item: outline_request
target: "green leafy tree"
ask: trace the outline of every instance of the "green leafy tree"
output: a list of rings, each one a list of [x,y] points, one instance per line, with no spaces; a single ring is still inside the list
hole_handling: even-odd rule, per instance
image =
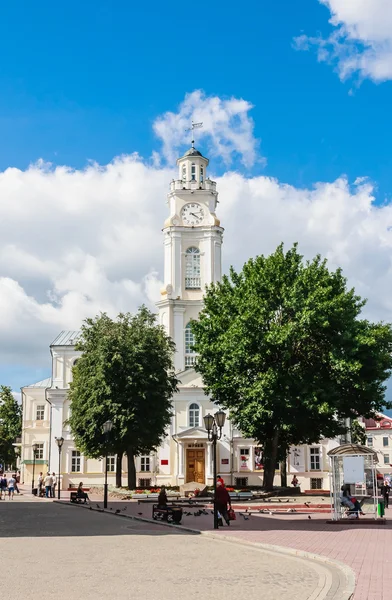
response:
[[[117,485],[121,485],[121,457],[126,452],[128,460],[128,488],[136,487],[135,455],[154,450],[161,443],[172,414],[171,398],[176,390],[178,382],[174,374],[173,365],[174,344],[162,327],[156,324],[155,316],[143,305],[136,315],[120,314],[114,321],[104,313],[94,319],[87,319],[82,327],[82,336],[76,347],[83,353],[73,370],[73,380],[70,386],[71,415],[69,422],[78,448],[88,456],[98,457],[108,452],[116,453],[119,457],[117,473]],[[107,445],[102,431],[104,422],[110,419],[114,424]]]
[[[351,430],[351,441],[355,444],[366,445],[367,437],[365,428],[363,427],[357,419],[354,419],[351,423],[350,432]]]
[[[272,489],[276,460],[284,460],[290,444],[315,443],[322,437],[333,437],[343,432],[342,419],[373,415],[389,404],[384,401],[385,383],[392,369],[392,330],[389,324],[374,324],[359,318],[365,302],[347,288],[341,270],[329,271],[326,262],[319,257],[305,263],[295,244],[286,254],[281,244],[270,257],[260,256],[247,262],[238,274],[233,268],[220,282],[208,288],[199,321],[191,322],[196,341],[194,349],[199,353],[197,369],[202,375],[207,391],[217,404],[229,410],[231,419],[246,437],[253,437],[264,449],[264,487]]]
[[[17,438],[21,436],[22,426],[22,409],[13,395],[10,387],[1,385],[0,388],[0,461],[4,464],[15,466],[16,462],[16,452],[14,444]]]

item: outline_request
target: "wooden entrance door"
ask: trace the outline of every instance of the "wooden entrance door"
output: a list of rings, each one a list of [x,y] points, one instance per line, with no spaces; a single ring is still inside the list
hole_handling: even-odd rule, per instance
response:
[[[187,449],[186,474],[186,482],[196,482],[201,484],[205,483],[205,449]]]

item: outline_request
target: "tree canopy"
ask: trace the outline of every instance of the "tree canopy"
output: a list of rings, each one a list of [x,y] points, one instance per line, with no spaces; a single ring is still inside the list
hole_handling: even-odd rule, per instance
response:
[[[10,387],[2,385],[0,388],[0,461],[4,466],[9,465],[15,466],[16,458],[16,452],[14,444],[17,438],[21,436],[22,426],[22,411],[21,407],[13,395]]]
[[[174,374],[173,365],[174,344],[162,327],[156,324],[155,316],[143,305],[136,315],[120,314],[115,321],[103,314],[85,321],[76,349],[83,352],[73,369],[73,380],[70,386],[71,415],[69,421],[78,448],[88,456],[99,457],[108,450],[121,456],[125,452],[128,457],[128,487],[135,487],[136,479],[134,457],[140,453],[149,452],[159,446],[170,422],[172,411],[171,399],[177,388],[177,380]],[[103,424],[108,420],[112,420],[113,428],[107,446],[103,432]]]
[[[285,459],[290,444],[315,443],[322,437],[333,437],[342,432],[344,419],[374,415],[386,405],[384,383],[390,374],[392,366],[392,330],[389,324],[371,322],[359,318],[365,302],[349,288],[340,268],[331,272],[320,255],[305,263],[295,244],[287,253],[281,244],[270,257],[260,256],[248,261],[240,273],[231,268],[229,275],[207,289],[199,321],[191,322],[195,337],[195,350],[199,355],[196,369],[202,374],[206,389],[217,404],[229,410],[231,418],[245,436],[253,438],[264,447],[264,486],[272,488],[276,458]]]

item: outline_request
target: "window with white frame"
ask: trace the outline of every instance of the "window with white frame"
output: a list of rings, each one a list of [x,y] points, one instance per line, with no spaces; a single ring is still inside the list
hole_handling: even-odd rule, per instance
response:
[[[200,408],[198,404],[196,403],[192,403],[189,407],[189,427],[196,427],[200,426]]]
[[[36,446],[35,459],[38,460],[43,460],[44,456],[44,444],[42,443],[37,443]],[[33,455],[33,459],[34,457],[34,453],[32,449]]]
[[[185,253],[185,289],[201,289],[201,278],[200,255],[200,250],[196,247],[189,247]]]
[[[77,472],[81,472],[81,455],[80,451],[74,450],[71,453],[71,472],[75,473]]]
[[[311,448],[310,449],[310,470],[321,470],[320,449],[321,448],[315,447]]]
[[[193,367],[196,363],[196,358],[197,356],[193,349],[193,346],[195,342],[195,339],[191,329],[191,325],[192,324],[188,323],[185,328],[185,368],[188,369]]]
[[[385,465],[389,465],[390,463],[390,458],[389,454],[384,454],[384,463]]]
[[[143,472],[150,472],[150,456],[146,455],[140,457],[140,471]]]
[[[38,421],[42,421],[44,420],[45,412],[45,405],[37,405],[36,410],[36,420]]]
[[[204,169],[202,165],[200,168],[200,183],[203,183],[204,179]]]
[[[387,437],[383,437],[383,447],[388,447],[389,445],[389,438]]]
[[[369,447],[373,447],[373,437],[369,436],[368,438],[367,436],[367,446]]]
[[[116,470],[116,455],[108,455],[107,460],[107,471],[110,472],[115,472]]]
[[[185,163],[182,167],[182,181],[185,182],[186,180],[186,167]]]
[[[195,181],[196,177],[196,167],[195,163],[192,163],[191,168],[191,180],[194,181]]]

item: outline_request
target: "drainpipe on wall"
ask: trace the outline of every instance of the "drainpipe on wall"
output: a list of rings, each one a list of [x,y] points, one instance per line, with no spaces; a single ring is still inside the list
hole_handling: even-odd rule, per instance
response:
[[[234,482],[233,482],[234,468],[234,451],[233,430],[233,426],[231,420],[230,422],[230,448],[231,452],[230,463],[230,480],[231,486],[233,486]]]
[[[24,485],[25,467],[25,446],[24,442],[25,438],[25,429],[24,425],[25,419],[25,395],[23,391],[23,388],[19,388],[21,389],[22,411],[22,429],[21,444],[22,442],[21,449],[21,468],[22,466],[21,475],[21,480]],[[22,453],[23,451],[23,455],[22,457]]]

